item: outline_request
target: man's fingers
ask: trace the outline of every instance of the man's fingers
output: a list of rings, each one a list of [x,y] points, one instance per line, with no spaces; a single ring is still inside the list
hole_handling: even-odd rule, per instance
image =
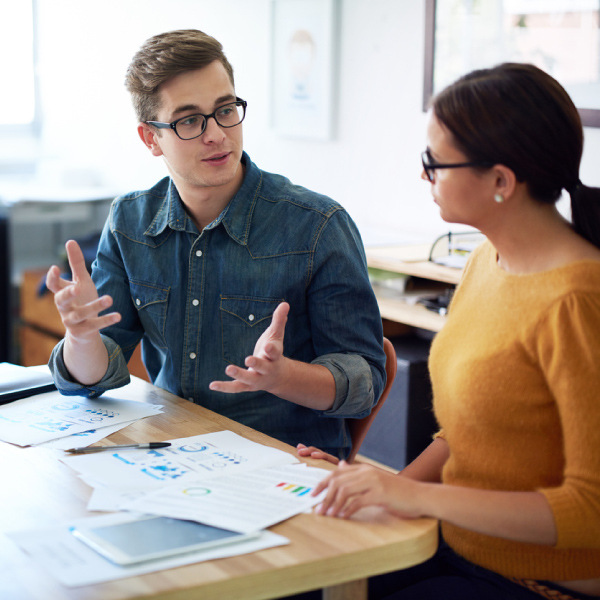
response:
[[[248,386],[239,381],[214,381],[209,384],[209,389],[220,392],[229,393],[238,393],[248,391]]]
[[[71,282],[60,277],[60,269],[54,265],[50,267],[46,276],[46,286],[51,292],[55,294],[61,290],[71,285]]]
[[[84,277],[89,276],[85,263],[85,260],[82,252],[77,242],[73,240],[69,240],[65,245],[67,252],[68,261],[70,266],[74,281],[79,280]]]
[[[278,305],[273,314],[272,321],[270,325],[271,333],[271,337],[282,340],[284,336],[285,328],[290,307],[287,302],[283,302]]]
[[[72,310],[77,310],[88,316],[96,315],[111,306],[113,302],[111,297],[107,295],[95,299],[89,302],[81,304],[77,303],[78,297],[80,293],[78,286],[72,285],[68,285],[55,294],[55,303],[58,309],[61,314],[68,312]]]
[[[99,318],[99,313],[111,306],[112,300],[108,295],[87,304],[82,306],[77,306],[73,304],[69,305],[65,305],[60,308],[65,326],[73,326],[85,321],[91,321],[95,319],[104,317],[109,315],[103,315]],[[110,313],[110,315],[117,315],[119,313]]]
[[[109,314],[96,317],[88,319],[85,322],[86,327],[88,327],[90,331],[99,331],[108,327],[120,321],[121,317],[120,313],[115,312]]]
[[[273,368],[272,361],[273,359],[269,355],[267,359],[262,359],[255,356],[250,356],[245,359],[245,365],[254,372],[263,375],[267,375]],[[234,376],[229,373],[228,374],[230,376]]]
[[[230,365],[226,368],[225,372],[228,376],[240,383],[249,388],[257,389],[260,377],[260,373],[255,370],[244,369],[234,365]]]
[[[74,338],[84,339],[90,336],[90,334],[94,334],[120,321],[121,315],[117,312],[81,321],[73,324],[69,324],[68,329],[69,334]]]

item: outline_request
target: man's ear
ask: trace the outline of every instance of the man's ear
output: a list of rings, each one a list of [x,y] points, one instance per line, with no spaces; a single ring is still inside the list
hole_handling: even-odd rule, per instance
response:
[[[158,138],[159,136],[155,129],[154,129],[149,125],[145,123],[139,123],[137,130],[140,138],[144,144],[151,152],[153,156],[162,156],[162,150],[158,142]]]
[[[502,196],[504,199],[508,199],[514,194],[517,183],[517,179],[513,170],[501,164],[498,164],[493,166],[494,182],[494,194]]]

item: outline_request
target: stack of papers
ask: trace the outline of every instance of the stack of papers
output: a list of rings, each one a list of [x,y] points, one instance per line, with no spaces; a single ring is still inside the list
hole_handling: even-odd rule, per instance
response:
[[[53,440],[56,448],[83,447],[105,437],[136,420],[163,412],[161,406],[130,400],[120,399],[117,395],[109,394],[93,399],[76,396],[63,396],[58,392],[48,392],[13,402],[0,407],[0,439],[20,446],[38,445]]]
[[[62,461],[77,471],[82,479],[95,490],[88,505],[89,510],[125,510],[198,521],[206,524],[242,532],[251,532],[263,529],[310,508],[319,502],[319,498],[310,495],[314,486],[326,476],[329,471],[307,467],[291,454],[250,441],[230,431],[222,431],[190,437],[171,440],[171,447],[155,450],[124,450],[86,455],[64,456]]]
[[[250,441],[230,431],[221,431],[191,437],[168,440],[172,445],[161,449],[121,448],[90,454],[71,454],[60,457],[94,490],[88,505],[90,511],[120,511],[116,513],[56,525],[42,531],[14,532],[9,535],[15,542],[66,586],[86,585],[215,558],[240,554],[289,543],[285,538],[264,530],[268,527],[311,508],[320,502],[322,497],[312,496],[313,489],[330,471],[302,465],[294,455]],[[42,445],[55,450],[86,447],[137,420],[163,412],[161,406],[136,401],[132,386],[126,386],[94,399],[61,395],[56,391],[37,394],[0,406],[0,439],[20,446]],[[112,563],[71,534],[72,527],[78,523],[119,523],[133,514],[157,515],[200,522],[205,524],[241,532],[261,532],[256,539],[135,565],[123,566]],[[8,366],[0,373],[6,391],[37,385],[48,385],[49,373],[43,369]]]
[[[69,586],[87,585],[222,557],[242,554],[289,543],[288,539],[263,529],[306,510],[320,503],[322,496],[312,496],[312,490],[330,471],[303,465],[291,454],[250,441],[230,431],[220,432],[170,440],[171,447],[151,450],[132,449],[66,456],[61,460],[77,471],[80,477],[95,489],[87,509],[94,510],[118,510],[122,512],[75,521],[43,530],[11,533],[10,537],[63,584]],[[256,539],[215,548],[128,566],[114,564],[92,550],[70,533],[72,527],[79,524],[116,524],[129,518],[133,514],[152,514],[190,520],[242,532],[261,531]]]
[[[21,446],[42,445],[57,449],[82,448],[98,441],[125,427],[136,420],[164,412],[161,406],[137,401],[135,389],[131,384],[106,393],[99,398],[89,399],[78,396],[63,396],[57,391],[42,393],[47,389],[55,389],[49,370],[46,366],[24,367],[7,363],[0,363],[0,440]]]

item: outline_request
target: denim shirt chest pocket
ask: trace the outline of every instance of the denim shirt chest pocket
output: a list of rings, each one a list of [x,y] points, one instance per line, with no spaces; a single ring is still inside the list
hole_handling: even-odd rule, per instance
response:
[[[132,301],[137,310],[138,314],[143,326],[145,333],[156,347],[167,348],[167,343],[165,337],[166,320],[169,292],[169,287],[162,287],[154,283],[130,280],[130,290]]]
[[[227,362],[240,366],[244,366],[244,359],[248,356],[253,354],[255,345],[258,339],[271,323],[271,318],[277,306],[284,300],[282,299],[231,296],[222,296],[220,300],[220,309],[223,359]]]

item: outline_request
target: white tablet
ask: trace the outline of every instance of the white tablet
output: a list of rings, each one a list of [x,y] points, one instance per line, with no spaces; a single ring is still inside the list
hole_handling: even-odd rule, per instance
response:
[[[94,526],[79,526],[71,528],[71,533],[90,547],[113,562],[123,566],[163,558],[174,555],[207,549],[217,546],[256,538],[260,532],[242,533],[214,527],[196,522],[165,517],[143,516],[118,524]]]

